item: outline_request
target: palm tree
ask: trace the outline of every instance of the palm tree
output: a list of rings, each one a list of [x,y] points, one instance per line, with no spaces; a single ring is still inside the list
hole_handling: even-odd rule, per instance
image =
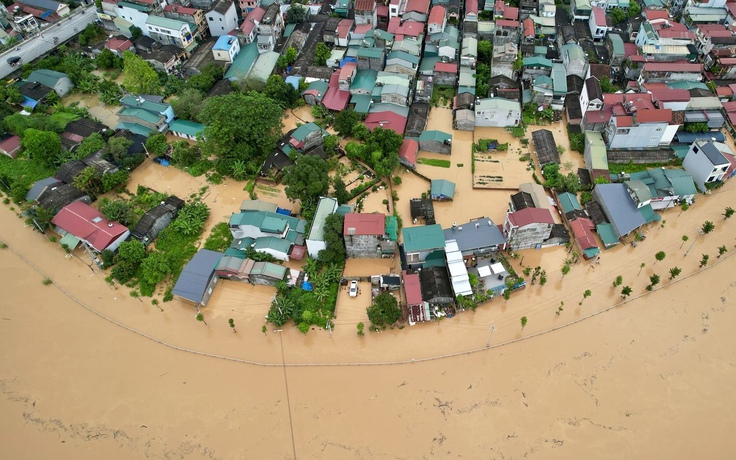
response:
[[[625,286],[622,288],[621,295],[623,299],[624,299],[630,295],[632,291],[631,287],[627,286]]]
[[[733,208],[729,207],[726,207],[723,216],[724,214],[725,219],[728,219],[733,216],[736,212]]]
[[[229,320],[228,318],[228,323],[229,325],[232,329],[235,334],[236,331],[234,321],[231,317]]]
[[[151,302],[151,304],[157,307],[163,312],[163,311],[162,307],[160,307],[158,299],[152,299]]]
[[[725,245],[718,247],[718,251],[719,253],[717,257],[720,258],[720,256],[726,253],[728,249],[727,248]]]
[[[654,274],[650,276],[650,284],[649,286],[650,288],[656,285],[660,282],[660,278],[659,275],[655,274]]]
[[[341,279],[342,275],[342,267],[334,263],[327,266],[324,271],[325,277],[330,283],[336,283]]]
[[[196,316],[195,315],[196,320],[202,322],[206,325],[208,325],[205,320],[204,315],[200,312],[198,312]]]
[[[645,266],[646,265],[643,261],[640,265],[640,270],[637,275],[638,276],[639,276],[642,270]]]
[[[316,299],[321,303],[323,303],[326,299],[329,293],[328,287],[321,285],[314,289],[313,293]]]
[[[579,302],[579,305],[582,305],[583,301],[588,297],[592,295],[591,290],[585,290],[583,295],[583,299]]]
[[[561,270],[563,277],[563,278],[568,274],[570,270],[570,265],[568,264],[564,264]]]
[[[522,329],[522,331],[527,324],[527,318],[526,316],[522,316],[520,320]]]
[[[615,288],[621,285],[623,280],[621,275],[617,276],[613,283],[613,287]]]
[[[712,232],[715,228],[715,226],[713,222],[709,221],[705,221],[701,228],[704,234],[708,234]]]
[[[680,248],[682,248],[685,243],[686,242],[690,239],[689,238],[687,235],[683,235],[682,238],[682,243]]]
[[[665,259],[666,255],[667,254],[663,251],[660,251],[655,254],[655,259],[656,259],[655,263],[656,265],[656,261],[661,261]]]
[[[702,257],[700,263],[700,268],[705,267],[707,264],[709,260],[709,255],[707,254],[702,254]]]
[[[678,267],[674,267],[669,270],[670,276],[670,280],[674,279],[676,277],[680,274],[682,270]]]

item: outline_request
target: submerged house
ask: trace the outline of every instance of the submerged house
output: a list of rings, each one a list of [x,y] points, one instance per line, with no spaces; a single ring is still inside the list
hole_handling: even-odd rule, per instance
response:
[[[449,201],[453,200],[455,191],[455,183],[442,179],[431,180],[430,198],[435,201]]]
[[[107,220],[99,211],[80,201],[76,201],[66,206],[52,219],[51,223],[56,226],[56,232],[63,236],[62,240],[73,249],[80,241],[95,251],[100,252],[104,250],[115,251],[123,241],[127,239],[130,233],[128,228],[117,222]]]
[[[438,252],[443,256],[445,245],[445,240],[443,231],[439,224],[433,224],[424,226],[402,228],[403,247],[407,265],[417,267],[421,267],[432,253]]]
[[[446,241],[453,240],[456,242],[458,249],[464,257],[481,255],[502,250],[506,244],[506,240],[498,226],[489,218],[480,218],[459,225],[453,224],[450,228],[443,230]]]
[[[385,247],[385,251],[390,254],[394,253],[393,247],[395,243],[386,238],[386,218],[384,214],[375,213],[371,214],[347,213],[344,218],[343,233],[347,257],[358,258],[380,258],[384,253],[384,247],[387,243],[390,247]]]
[[[131,237],[147,245],[156,238],[158,234],[168,226],[173,221],[184,204],[184,201],[172,195],[159,205],[146,212],[138,222],[135,228],[131,233]]]
[[[186,265],[182,271],[172,291],[173,295],[186,303],[190,303],[197,307],[206,305],[211,296],[218,279],[215,275],[215,270],[222,255],[221,253],[205,249],[200,249],[190,261]]]
[[[313,219],[311,228],[306,240],[308,252],[311,257],[316,259],[320,251],[326,249],[327,245],[324,238],[324,229],[327,217],[335,213],[338,207],[338,202],[335,198],[329,197],[320,197]]]

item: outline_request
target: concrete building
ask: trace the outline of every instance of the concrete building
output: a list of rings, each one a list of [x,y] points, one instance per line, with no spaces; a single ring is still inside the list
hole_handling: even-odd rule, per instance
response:
[[[226,35],[230,32],[238,28],[238,19],[235,4],[232,0],[218,0],[205,15],[211,36],[216,37]]]
[[[221,253],[201,248],[187,264],[182,271],[172,291],[173,295],[186,302],[192,304],[196,307],[205,306],[210,298],[218,279],[215,275],[215,269],[223,253]]]
[[[513,250],[517,250],[541,247],[550,236],[554,222],[551,214],[547,209],[533,208],[526,208],[518,211],[507,213],[503,229],[504,236],[508,242],[508,246]]]
[[[238,39],[236,37],[228,35],[222,35],[217,40],[212,49],[212,52],[215,60],[228,62],[232,63],[240,51],[240,47]]]
[[[312,226],[306,240],[309,256],[315,259],[319,256],[319,251],[326,249],[327,245],[324,239],[324,229],[327,217],[334,213],[337,209],[338,203],[335,198],[327,197],[320,197],[313,219]]]
[[[730,164],[724,153],[734,155],[725,144],[709,141],[700,140],[693,142],[686,155],[682,165],[686,172],[690,174],[698,188],[702,193],[707,191],[706,184],[713,184],[722,180],[726,174]]]
[[[393,246],[394,242],[387,241],[385,227],[385,215],[376,213],[374,214],[367,214],[349,213],[345,215],[343,232],[347,257],[358,258],[378,258],[382,256],[382,245],[385,241]]]

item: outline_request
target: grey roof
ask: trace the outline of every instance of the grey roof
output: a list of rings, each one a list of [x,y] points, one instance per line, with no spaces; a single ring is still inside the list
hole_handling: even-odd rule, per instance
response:
[[[36,200],[44,190],[48,187],[52,187],[61,183],[61,181],[54,177],[49,177],[35,182],[26,195],[25,200],[28,202],[32,202]]]
[[[490,218],[482,218],[476,220],[443,230],[446,240],[455,240],[461,252],[484,248],[487,248],[507,243],[498,227]]]
[[[538,161],[541,167],[553,163],[559,164],[560,162],[559,152],[557,150],[553,134],[550,130],[544,129],[532,132],[532,135],[534,146]]]
[[[46,10],[50,10],[56,12],[61,4],[61,3],[55,1],[47,0],[23,0],[21,3],[25,5],[37,8]]]
[[[522,191],[511,195],[511,200],[516,211],[521,210],[527,208],[534,207],[534,203],[531,194]]]
[[[452,301],[454,297],[449,276],[445,267],[434,267],[426,267],[419,273],[422,298],[430,301],[434,300],[437,301],[445,299]]]
[[[187,264],[182,271],[172,291],[173,294],[196,303],[200,303],[204,296],[216,266],[220,258],[223,254],[219,252],[204,249],[200,249],[195,255]]]
[[[603,102],[603,95],[600,82],[596,77],[589,77],[585,82],[585,86],[587,90],[588,96],[588,100],[598,99]]]
[[[702,151],[711,162],[714,165],[721,165],[730,163],[712,142],[707,142],[699,145],[699,146]]]
[[[607,216],[611,221],[618,236],[624,236],[635,230],[645,224],[645,220],[628,193],[624,184],[620,183],[614,184],[598,184],[593,191],[597,197]]]

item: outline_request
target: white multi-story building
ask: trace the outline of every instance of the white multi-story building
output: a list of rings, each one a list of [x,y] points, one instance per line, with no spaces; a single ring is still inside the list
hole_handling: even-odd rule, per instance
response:
[[[725,155],[729,154],[733,156],[733,152],[724,144],[715,142],[699,140],[693,143],[683,161],[683,167],[692,177],[698,188],[703,192],[707,191],[706,184],[718,182],[722,180],[726,174],[731,163]]]
[[[218,0],[213,6],[211,10],[207,12],[205,16],[208,24],[211,36],[220,36],[225,35],[238,28],[238,18],[234,2],[231,0]]]

